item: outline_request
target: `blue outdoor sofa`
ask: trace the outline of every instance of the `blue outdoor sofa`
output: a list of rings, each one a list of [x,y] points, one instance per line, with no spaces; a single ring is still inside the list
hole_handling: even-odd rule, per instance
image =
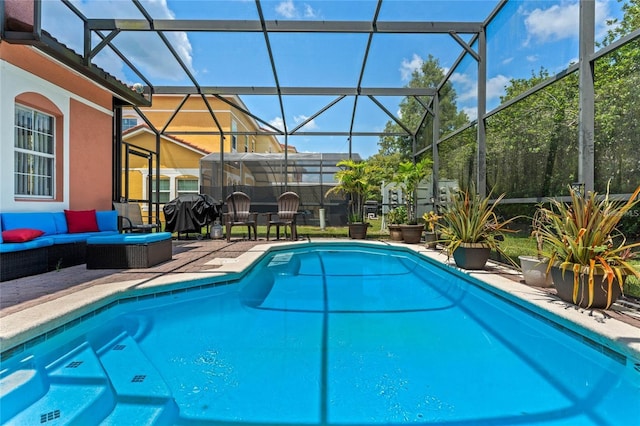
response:
[[[78,227],[74,222],[70,233],[68,218],[66,212],[12,212],[0,213],[0,281],[5,281],[26,276],[33,275],[65,267],[86,263],[86,242],[89,237],[119,234],[117,212],[113,210],[95,212],[95,222],[97,226],[97,231],[84,232],[76,232]],[[3,231],[13,231],[12,235],[19,234],[31,234],[22,242],[7,242],[2,237]],[[43,235],[32,238],[32,234],[40,234],[36,231],[41,231]],[[86,213],[92,211],[70,212],[73,213]]]

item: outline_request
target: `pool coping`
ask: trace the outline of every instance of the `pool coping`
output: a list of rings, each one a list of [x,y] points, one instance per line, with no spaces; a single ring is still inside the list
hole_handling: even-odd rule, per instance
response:
[[[169,293],[220,285],[236,280],[246,273],[251,265],[270,250],[280,250],[292,245],[303,245],[309,242],[390,246],[413,251],[436,262],[446,265],[460,276],[469,276],[481,283],[482,287],[498,296],[556,324],[560,327],[583,336],[585,342],[606,352],[608,347],[630,359],[635,364],[640,366],[640,329],[611,317],[598,310],[585,310],[562,301],[553,294],[519,282],[519,272],[490,263],[489,267],[478,271],[459,269],[442,251],[430,249],[421,244],[409,244],[370,240],[328,239],[311,239],[277,244],[258,244],[235,258],[216,258],[206,263],[202,271],[191,274],[169,272],[156,277],[98,284],[8,315],[0,319],[0,350],[3,360],[21,352],[46,337],[48,333],[55,334],[65,327],[76,323],[116,304],[136,298],[146,298]]]

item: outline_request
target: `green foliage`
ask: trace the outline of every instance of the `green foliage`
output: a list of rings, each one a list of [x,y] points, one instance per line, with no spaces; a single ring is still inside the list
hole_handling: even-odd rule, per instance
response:
[[[379,145],[379,153],[383,155],[399,154],[402,160],[410,160],[413,156],[413,147],[414,141],[411,135],[415,133],[417,147],[423,147],[431,145],[433,138],[431,121],[432,117],[428,117],[426,122],[421,126],[425,112],[424,105],[428,105],[432,102],[430,97],[405,97],[399,106],[402,126],[394,121],[388,121],[385,126],[385,132],[406,133],[407,129],[412,133],[405,136],[385,136],[380,138]],[[457,94],[449,81],[440,90],[440,136],[460,127],[469,120],[465,112],[459,112],[456,103]],[[408,87],[434,88],[438,86],[445,76],[445,72],[435,57],[430,54],[419,69],[414,71]]]
[[[416,204],[416,193],[419,183],[427,177],[431,170],[432,160],[424,156],[421,161],[414,163],[411,161],[404,161],[399,164],[394,180],[397,183],[402,187],[406,202],[407,210],[407,220],[409,224],[417,224],[417,219],[415,214]]]
[[[493,209],[503,199],[505,194],[501,194],[491,205],[491,193],[486,197],[481,197],[474,191],[468,191],[459,190],[451,199],[442,215],[442,219],[438,224],[448,253],[453,253],[460,245],[475,244],[481,244],[503,254],[498,242],[503,239],[505,233],[515,232],[507,227],[515,218],[500,220]]]
[[[407,211],[406,206],[399,206],[390,210],[387,214],[387,219],[390,224],[400,224],[407,223]]]
[[[570,269],[574,272],[574,300],[576,300],[580,275],[588,275],[588,282],[590,298],[593,293],[594,284],[594,275],[604,275],[608,284],[610,293],[615,278],[622,289],[623,275],[632,274],[640,279],[640,273],[629,261],[633,257],[632,248],[640,247],[640,243],[627,243],[625,236],[617,228],[620,219],[640,202],[640,185],[627,202],[611,199],[608,192],[600,198],[595,191],[583,196],[570,188],[571,204],[552,199],[547,207],[542,207],[543,219],[539,232],[544,242],[550,249],[550,264],[558,264],[563,270]]]
[[[337,166],[341,168],[334,176],[338,184],[327,191],[325,195],[338,194],[342,194],[348,197],[349,207],[348,217],[350,222],[363,222],[365,217],[364,212],[365,202],[375,194],[379,187],[379,183],[377,179],[379,175],[373,166],[366,161],[357,162],[351,159],[346,159],[337,163]]]

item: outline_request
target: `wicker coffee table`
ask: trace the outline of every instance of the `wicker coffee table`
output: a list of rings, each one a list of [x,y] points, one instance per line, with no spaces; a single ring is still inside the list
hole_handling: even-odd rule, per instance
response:
[[[92,237],[87,239],[86,254],[86,269],[114,269],[147,268],[172,259],[172,246],[171,233],[167,232],[145,233],[138,234],[134,233]]]

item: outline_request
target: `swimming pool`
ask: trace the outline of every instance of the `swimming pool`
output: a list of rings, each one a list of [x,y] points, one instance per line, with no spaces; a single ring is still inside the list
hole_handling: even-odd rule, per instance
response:
[[[632,360],[615,351],[587,343],[570,332],[491,293],[466,276],[400,248],[320,243],[270,251],[240,282],[113,305],[59,334],[3,362],[0,386],[2,421],[8,424],[153,424],[319,424],[362,425],[425,423],[462,424],[637,424],[640,378]]]

